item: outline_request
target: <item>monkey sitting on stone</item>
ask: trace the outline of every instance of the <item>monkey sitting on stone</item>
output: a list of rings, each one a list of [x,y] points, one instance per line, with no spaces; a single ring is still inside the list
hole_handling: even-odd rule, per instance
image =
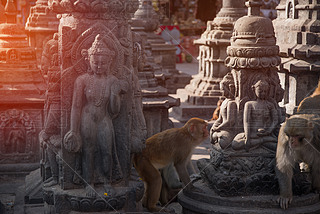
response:
[[[279,133],[277,150],[276,155],[276,163],[277,161],[276,169],[280,190],[280,196],[278,200],[281,208],[287,209],[292,200],[292,186],[293,168],[298,161],[302,161],[311,167],[312,185],[316,192],[320,192],[320,118],[318,115],[306,114],[298,114],[290,117],[282,126]]]
[[[154,135],[146,140],[146,146],[141,153],[135,154],[133,158],[134,165],[143,181],[145,182],[146,190],[143,200],[143,204],[150,212],[169,211],[164,208],[158,207],[156,205],[159,199],[162,185],[162,179],[159,170],[173,163],[174,166],[182,182],[187,189],[197,190],[190,181],[190,178],[186,168],[188,163],[189,162],[194,148],[203,142],[209,135],[207,128],[207,122],[198,118],[191,118],[182,128],[172,128]]]

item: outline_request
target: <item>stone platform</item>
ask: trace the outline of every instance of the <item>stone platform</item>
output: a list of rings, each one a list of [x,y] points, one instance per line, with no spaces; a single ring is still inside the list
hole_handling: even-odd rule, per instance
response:
[[[197,181],[193,184],[205,193],[201,193],[193,192],[191,193],[185,190],[179,194],[178,199],[179,203],[182,205],[184,214],[232,214],[236,213],[237,214],[281,214],[285,213],[296,214],[320,214],[320,204],[319,195],[313,193],[306,195],[298,196],[294,196],[293,200],[288,209],[284,211],[279,206],[276,200],[277,200],[278,195],[245,196],[229,197],[222,197],[218,195],[212,190],[207,187],[202,181]]]

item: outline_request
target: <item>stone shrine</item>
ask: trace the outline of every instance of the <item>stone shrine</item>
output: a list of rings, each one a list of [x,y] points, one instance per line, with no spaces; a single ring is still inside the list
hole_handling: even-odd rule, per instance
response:
[[[177,96],[181,98],[182,103],[180,107],[175,107],[173,110],[174,114],[182,121],[185,121],[192,117],[198,117],[207,119],[211,118],[214,109],[215,109],[217,102],[222,96],[222,92],[219,87],[219,85],[223,77],[230,70],[223,64],[226,57],[226,49],[229,44],[230,46],[230,40],[234,24],[235,21],[246,14],[243,0],[224,0],[222,3],[222,7],[214,20],[207,22],[207,30],[202,34],[200,39],[197,40],[193,43],[200,45],[199,62],[199,72],[184,89],[179,89],[177,92]]]
[[[51,39],[54,33],[58,31],[59,20],[57,19],[56,14],[49,10],[48,4],[48,0],[37,0],[36,5],[30,8],[30,13],[26,23],[26,29],[28,33],[29,40],[29,44],[36,49],[38,65],[40,64],[41,56],[43,50],[42,49],[47,41]]]
[[[137,65],[136,67],[140,85],[141,86],[142,96],[143,109],[147,127],[148,137],[150,137],[155,134],[164,130],[170,128],[169,123],[168,109],[174,106],[178,106],[180,104],[179,99],[176,99],[168,95],[168,90],[162,86],[158,85],[158,82],[155,77],[155,71],[163,69],[158,65],[154,62],[154,58],[152,54],[152,50],[150,42],[147,39],[147,30],[151,21],[144,19],[135,18],[134,15],[132,26],[132,30],[138,34],[136,37],[137,39],[136,47],[137,53]],[[140,1],[140,8],[145,6],[150,1]],[[158,21],[157,19],[154,21]]]
[[[26,34],[23,26],[16,23],[16,9],[13,0],[9,0],[5,7],[6,23],[0,24],[0,101],[0,116],[1,120],[0,131],[0,168],[1,174],[26,174],[35,169],[38,168],[40,159],[39,148],[38,134],[41,129],[43,117],[42,113],[45,88],[45,84],[36,63],[36,53],[34,48],[29,47]]]
[[[277,39],[277,43],[280,48],[280,55],[282,58],[279,74],[282,86],[285,88],[285,93],[282,105],[284,105],[288,114],[293,114],[301,100],[313,91],[317,85],[320,74],[320,62],[319,58],[320,54],[320,37],[319,32],[320,28],[319,23],[319,1],[287,0],[281,0],[277,8],[278,16],[273,22]]]
[[[60,132],[48,134],[44,128],[45,135],[40,137],[57,148],[51,147],[46,153],[54,153],[56,157],[56,162],[50,160],[50,167],[58,165],[58,173],[51,169],[51,176],[44,182],[44,190],[45,212],[50,213],[91,212],[137,212],[140,208],[139,204],[144,192],[143,183],[135,174],[131,162],[131,154],[140,151],[146,138],[147,132],[142,109],[140,87],[134,64],[134,53],[135,49],[134,38],[129,21],[138,7],[138,1],[114,0],[89,1],[53,0],[51,4],[53,11],[59,14],[60,20],[58,35],[58,73],[51,75],[53,84],[56,80],[55,76],[60,76],[60,94],[55,105],[61,105],[61,112],[49,111],[47,118],[48,124],[61,114],[60,127]],[[56,91],[52,92],[47,98],[54,98]]]
[[[159,84],[167,89],[170,94],[176,93],[177,88],[182,88],[189,83],[190,79],[191,79],[190,75],[184,74],[180,72],[176,69],[176,48],[174,45],[168,44],[165,41],[160,35],[155,34],[155,32],[159,26],[159,18],[158,14],[154,10],[151,0],[140,0],[140,5],[139,9],[135,13],[133,19],[132,19],[134,27],[143,27],[145,32],[147,36],[147,40],[151,47],[151,52],[155,63],[162,67],[162,69],[157,69],[155,72],[155,76],[157,79]]]
[[[219,118],[214,123],[210,132],[211,143],[214,144],[210,156],[210,160],[206,159],[199,160],[197,164],[202,176],[192,182],[198,189],[197,193],[184,190],[179,196],[179,202],[183,206],[183,214],[196,213],[222,213],[226,214],[239,213],[284,213],[276,201],[279,195],[277,179],[275,175],[275,154],[280,123],[284,121],[284,110],[277,104],[282,100],[284,91],[281,87],[277,67],[280,63],[279,48],[276,44],[276,40],[272,23],[270,19],[260,16],[260,7],[262,2],[258,0],[250,0],[245,3],[248,7],[248,15],[238,19],[235,23],[230,45],[227,49],[226,65],[232,70],[223,77],[220,86],[226,98],[222,104]],[[291,214],[319,213],[320,209],[319,195],[310,192],[310,181],[307,173],[298,172],[294,177],[294,194],[300,196],[295,196],[288,210]]]

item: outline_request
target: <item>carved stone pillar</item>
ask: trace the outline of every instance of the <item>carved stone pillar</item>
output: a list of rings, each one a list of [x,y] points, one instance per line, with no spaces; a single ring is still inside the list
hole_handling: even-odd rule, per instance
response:
[[[176,69],[176,47],[173,45],[167,44],[161,36],[154,33],[154,31],[158,28],[159,24],[159,17],[153,8],[151,0],[140,0],[140,5],[138,10],[136,11],[132,20],[135,27],[143,27],[146,34],[148,43],[150,43],[151,50],[154,62],[163,68],[155,71],[155,75],[160,85],[168,89],[168,92],[171,94],[176,93],[177,88],[183,88],[187,84],[188,84],[191,78],[190,75],[183,74]]]
[[[9,0],[6,5],[5,9],[6,23],[0,24],[0,85],[0,116],[1,120],[0,129],[0,170],[2,174],[9,173],[25,174],[39,167],[39,159],[40,161],[38,134],[43,124],[43,113],[42,115],[45,88],[45,84],[39,70],[36,65],[36,58],[35,49],[29,46],[27,42],[27,37],[23,26],[16,23],[16,9],[13,0]]]
[[[202,34],[200,39],[196,40],[195,44],[200,45],[199,62],[199,72],[184,89],[178,89],[177,96],[181,98],[182,103],[180,107],[175,107],[174,110],[175,115],[179,118],[179,120],[185,121],[195,116],[207,119],[211,118],[213,111],[216,106],[217,101],[221,98],[222,94],[219,85],[223,77],[229,70],[224,64],[227,46],[230,45],[230,39],[235,21],[246,14],[243,0],[223,0],[222,7],[217,16],[213,21],[208,21],[206,31]]]
[[[149,1],[140,1],[140,9],[135,14],[132,25],[132,30],[138,34],[137,38],[137,42],[140,46],[136,48],[142,53],[138,56],[137,62],[137,66],[139,81],[142,91],[142,99],[145,119],[146,121],[148,136],[149,137],[157,133],[169,128],[169,123],[168,110],[174,106],[178,106],[180,104],[179,99],[176,99],[168,95],[168,89],[164,88],[165,87],[159,85],[156,79],[155,73],[161,73],[162,67],[156,64],[153,57],[151,44],[147,38],[148,32],[156,26],[158,22],[158,18],[152,9],[153,12],[149,19],[142,19],[140,13],[142,13],[141,8],[148,6]]]
[[[286,108],[288,114],[293,114],[302,99],[312,92],[312,91],[317,85],[320,74],[320,69],[319,62],[320,52],[319,33],[320,27],[318,23],[319,21],[319,10],[317,9],[320,5],[318,1],[305,1],[281,0],[281,1],[277,8],[278,16],[273,22],[277,39],[277,43],[280,48],[280,54],[282,58],[279,74],[282,86],[285,88],[285,92],[284,99],[282,103]]]
[[[194,186],[199,188],[204,192],[200,193],[185,190],[179,196],[179,200],[183,207],[183,213],[237,213],[241,214],[250,213],[281,213],[282,211],[276,200],[278,196],[278,183],[275,173],[275,154],[277,145],[279,128],[284,119],[284,113],[278,105],[284,95],[277,72],[277,67],[280,63],[279,48],[276,44],[276,40],[272,23],[270,19],[259,16],[261,0],[250,0],[245,3],[248,7],[248,15],[238,19],[235,23],[230,45],[227,50],[226,64],[232,71],[225,75],[221,83],[226,97],[221,106],[220,117],[213,125],[210,133],[211,141],[214,145],[210,155],[210,160],[202,159],[197,162],[202,179],[193,182]],[[310,181],[306,174],[298,173],[295,177],[294,193],[304,195],[293,198],[291,213],[317,213],[320,209],[320,203],[318,195],[310,193]]]
[[[43,48],[47,41],[51,39],[54,33],[58,31],[59,20],[57,19],[56,14],[49,9],[48,4],[48,0],[37,0],[36,5],[30,8],[30,13],[26,23],[26,29],[28,33],[29,41],[29,45],[36,49],[37,59],[38,65],[40,65],[41,56]]]

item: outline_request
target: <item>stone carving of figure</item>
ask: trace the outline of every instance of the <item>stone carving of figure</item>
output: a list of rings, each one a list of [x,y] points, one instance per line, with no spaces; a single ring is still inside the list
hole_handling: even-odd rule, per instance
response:
[[[25,138],[23,132],[20,130],[11,130],[8,137],[7,141],[5,142],[6,150],[7,153],[24,153],[25,151],[26,146],[25,143]]]
[[[258,146],[262,145],[267,148],[274,150],[276,149],[277,136],[273,133],[278,123],[278,115],[277,110],[275,106],[272,102],[268,100],[269,86],[267,82],[263,80],[258,80],[252,87],[256,96],[256,100],[246,102],[244,108],[244,120],[243,118],[244,133],[241,133],[236,136],[232,144],[233,149],[237,150],[244,149],[248,152],[250,148],[260,147]]]
[[[43,175],[45,179],[44,183],[44,187],[49,187],[58,184],[59,170],[58,163],[56,158],[61,148],[60,121],[60,115],[61,117],[60,108],[60,71],[58,65],[58,35],[59,34],[55,33],[52,39],[47,42],[44,47],[41,60],[41,70],[47,81],[46,99],[44,112],[45,112],[44,128],[39,134],[39,140],[42,148],[44,152],[44,159],[45,167],[49,166],[51,173],[51,177],[45,174]]]
[[[70,131],[64,136],[64,146],[70,152],[81,152],[81,159],[82,175],[86,188],[86,195],[89,197],[96,197],[96,192],[93,186],[100,183],[104,184],[105,191],[111,196],[114,191],[111,185],[113,180],[121,180],[122,174],[116,151],[115,136],[112,119],[120,112],[120,94],[126,92],[128,87],[127,83],[121,81],[114,75],[114,71],[111,67],[111,63],[115,58],[115,52],[108,47],[102,36],[98,33],[91,47],[87,51],[83,49],[83,54],[90,65],[88,72],[80,76],[75,80],[70,122]]]
[[[220,89],[223,91],[223,95],[227,98],[222,102],[220,109],[220,113],[218,119],[214,123],[210,131],[210,139],[212,144],[218,143],[223,150],[229,147],[236,133],[235,127],[236,123],[237,113],[237,105],[234,99],[235,91],[235,87],[231,73],[228,73],[223,79],[220,83]]]

